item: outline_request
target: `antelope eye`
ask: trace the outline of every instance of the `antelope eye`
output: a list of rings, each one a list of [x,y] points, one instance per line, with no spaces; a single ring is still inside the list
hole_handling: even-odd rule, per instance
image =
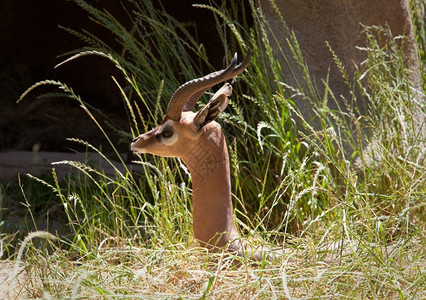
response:
[[[168,121],[160,127],[156,133],[155,136],[157,142],[167,146],[173,144],[177,141],[178,135],[174,130],[173,125],[169,124],[170,122]]]
[[[173,135],[173,131],[169,128],[165,128],[161,134],[163,137],[168,138],[172,136]]]

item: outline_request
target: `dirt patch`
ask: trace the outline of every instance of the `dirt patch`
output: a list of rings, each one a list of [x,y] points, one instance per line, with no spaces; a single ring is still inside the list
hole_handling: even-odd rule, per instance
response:
[[[25,286],[28,279],[27,275],[25,271],[22,266],[18,266],[15,270],[15,262],[10,261],[6,260],[0,260],[0,299],[19,299],[28,298]]]

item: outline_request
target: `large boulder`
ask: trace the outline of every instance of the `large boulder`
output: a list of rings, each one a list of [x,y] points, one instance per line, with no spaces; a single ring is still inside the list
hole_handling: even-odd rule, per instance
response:
[[[297,86],[297,82],[301,80],[302,74],[297,71],[297,66],[292,56],[286,41],[291,31],[294,31],[311,76],[320,91],[324,90],[321,81],[326,79],[329,72],[329,84],[337,99],[341,100],[340,95],[350,100],[349,90],[333,59],[332,55],[326,43],[328,42],[333,51],[342,62],[350,78],[360,66],[362,61],[366,59],[366,52],[359,50],[356,46],[365,47],[367,42],[366,36],[363,32],[363,25],[389,26],[393,36],[403,35],[407,37],[404,46],[405,59],[408,67],[412,72],[412,83],[420,92],[421,84],[418,56],[409,6],[407,0],[349,0],[345,1],[325,0],[316,1],[308,0],[275,0],[275,4],[288,27],[284,26],[270,0],[258,0],[273,34],[277,37],[276,42],[271,40],[279,58],[278,47],[282,48],[289,62],[287,66],[281,55],[281,63],[285,82],[290,85]],[[312,105],[300,97],[294,99],[297,107],[307,120],[312,116]],[[338,106],[332,101],[327,102],[332,110]],[[364,113],[362,104],[356,103],[361,113]]]

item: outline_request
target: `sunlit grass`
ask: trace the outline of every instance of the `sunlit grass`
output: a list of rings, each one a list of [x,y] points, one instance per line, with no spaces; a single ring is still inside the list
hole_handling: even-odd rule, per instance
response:
[[[281,75],[278,60],[269,43],[268,25],[251,1],[254,26],[251,30],[235,22],[232,17],[240,7],[235,3],[228,15],[216,7],[200,6],[215,13],[218,24],[231,30],[221,36],[229,58],[235,50],[243,57],[249,47],[254,50],[252,61],[247,71],[237,78],[230,105],[220,121],[227,138],[231,160],[233,200],[239,228],[249,244],[282,250],[270,254],[272,258],[256,266],[245,258],[236,266],[228,255],[207,253],[199,247],[192,234],[190,179],[179,159],[167,159],[146,155],[137,160],[137,172],[128,170],[108,136],[109,130],[115,130],[93,116],[95,110],[64,83],[50,80],[35,83],[20,99],[42,85],[52,85],[79,103],[85,113],[91,117],[115,153],[110,159],[121,161],[127,172],[117,171],[113,178],[87,164],[63,161],[80,172],[60,183],[54,170],[46,176],[1,187],[0,197],[6,197],[19,191],[30,221],[35,211],[37,186],[50,191],[49,197],[55,198],[67,225],[68,234],[43,242],[10,233],[1,235],[6,255],[24,266],[28,279],[23,283],[29,297],[58,298],[200,298],[207,297],[246,298],[398,298],[424,298],[424,234],[425,165],[424,125],[413,122],[414,114],[423,113],[412,90],[398,44],[391,42],[384,47],[377,43],[374,33],[391,34],[384,28],[365,28],[369,39],[368,58],[355,78],[349,78],[337,56],[335,60],[353,93],[370,102],[369,114],[360,117],[350,104],[340,111],[330,111],[324,103],[336,100],[326,81],[319,92],[311,82],[295,39],[288,41],[306,77],[300,86],[287,86]],[[123,46],[124,52],[117,52],[90,33],[66,29],[87,42],[87,48],[76,51],[66,63],[85,55],[97,55],[109,60],[120,69],[127,83],[122,87],[114,80],[123,97],[123,113],[129,117],[129,128],[119,129],[126,141],[160,122],[169,98],[181,82],[200,76],[201,64],[208,62],[204,50],[188,33],[184,26],[165,13],[158,14],[149,1],[134,2],[133,27],[129,32],[107,12],[97,10],[83,1],[75,1],[111,32]],[[302,96],[310,103],[320,123],[320,129],[315,129],[300,114],[286,91]],[[69,139],[75,143],[103,156],[103,152],[85,141]],[[365,132],[365,140],[360,141],[352,137]],[[370,85],[368,91],[361,82],[367,78]],[[19,246],[25,247],[25,251],[18,252]]]

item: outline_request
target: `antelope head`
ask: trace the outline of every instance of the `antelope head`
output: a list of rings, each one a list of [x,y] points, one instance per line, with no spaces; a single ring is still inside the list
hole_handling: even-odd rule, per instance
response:
[[[140,135],[131,143],[131,151],[138,153],[147,153],[167,157],[179,157],[185,160],[185,150],[190,149],[192,144],[196,144],[201,135],[206,132],[206,127],[217,128],[218,124],[214,122],[209,126],[228,105],[228,98],[232,93],[232,87],[229,83],[225,83],[214,95],[206,105],[196,113],[191,112],[201,96],[210,88],[222,82],[226,81],[235,77],[244,71],[250,62],[251,54],[250,50],[247,56],[243,62],[237,65],[237,55],[236,52],[231,62],[227,68],[187,82],[179,87],[173,95],[168,105],[167,113],[159,126],[146,133]]]

